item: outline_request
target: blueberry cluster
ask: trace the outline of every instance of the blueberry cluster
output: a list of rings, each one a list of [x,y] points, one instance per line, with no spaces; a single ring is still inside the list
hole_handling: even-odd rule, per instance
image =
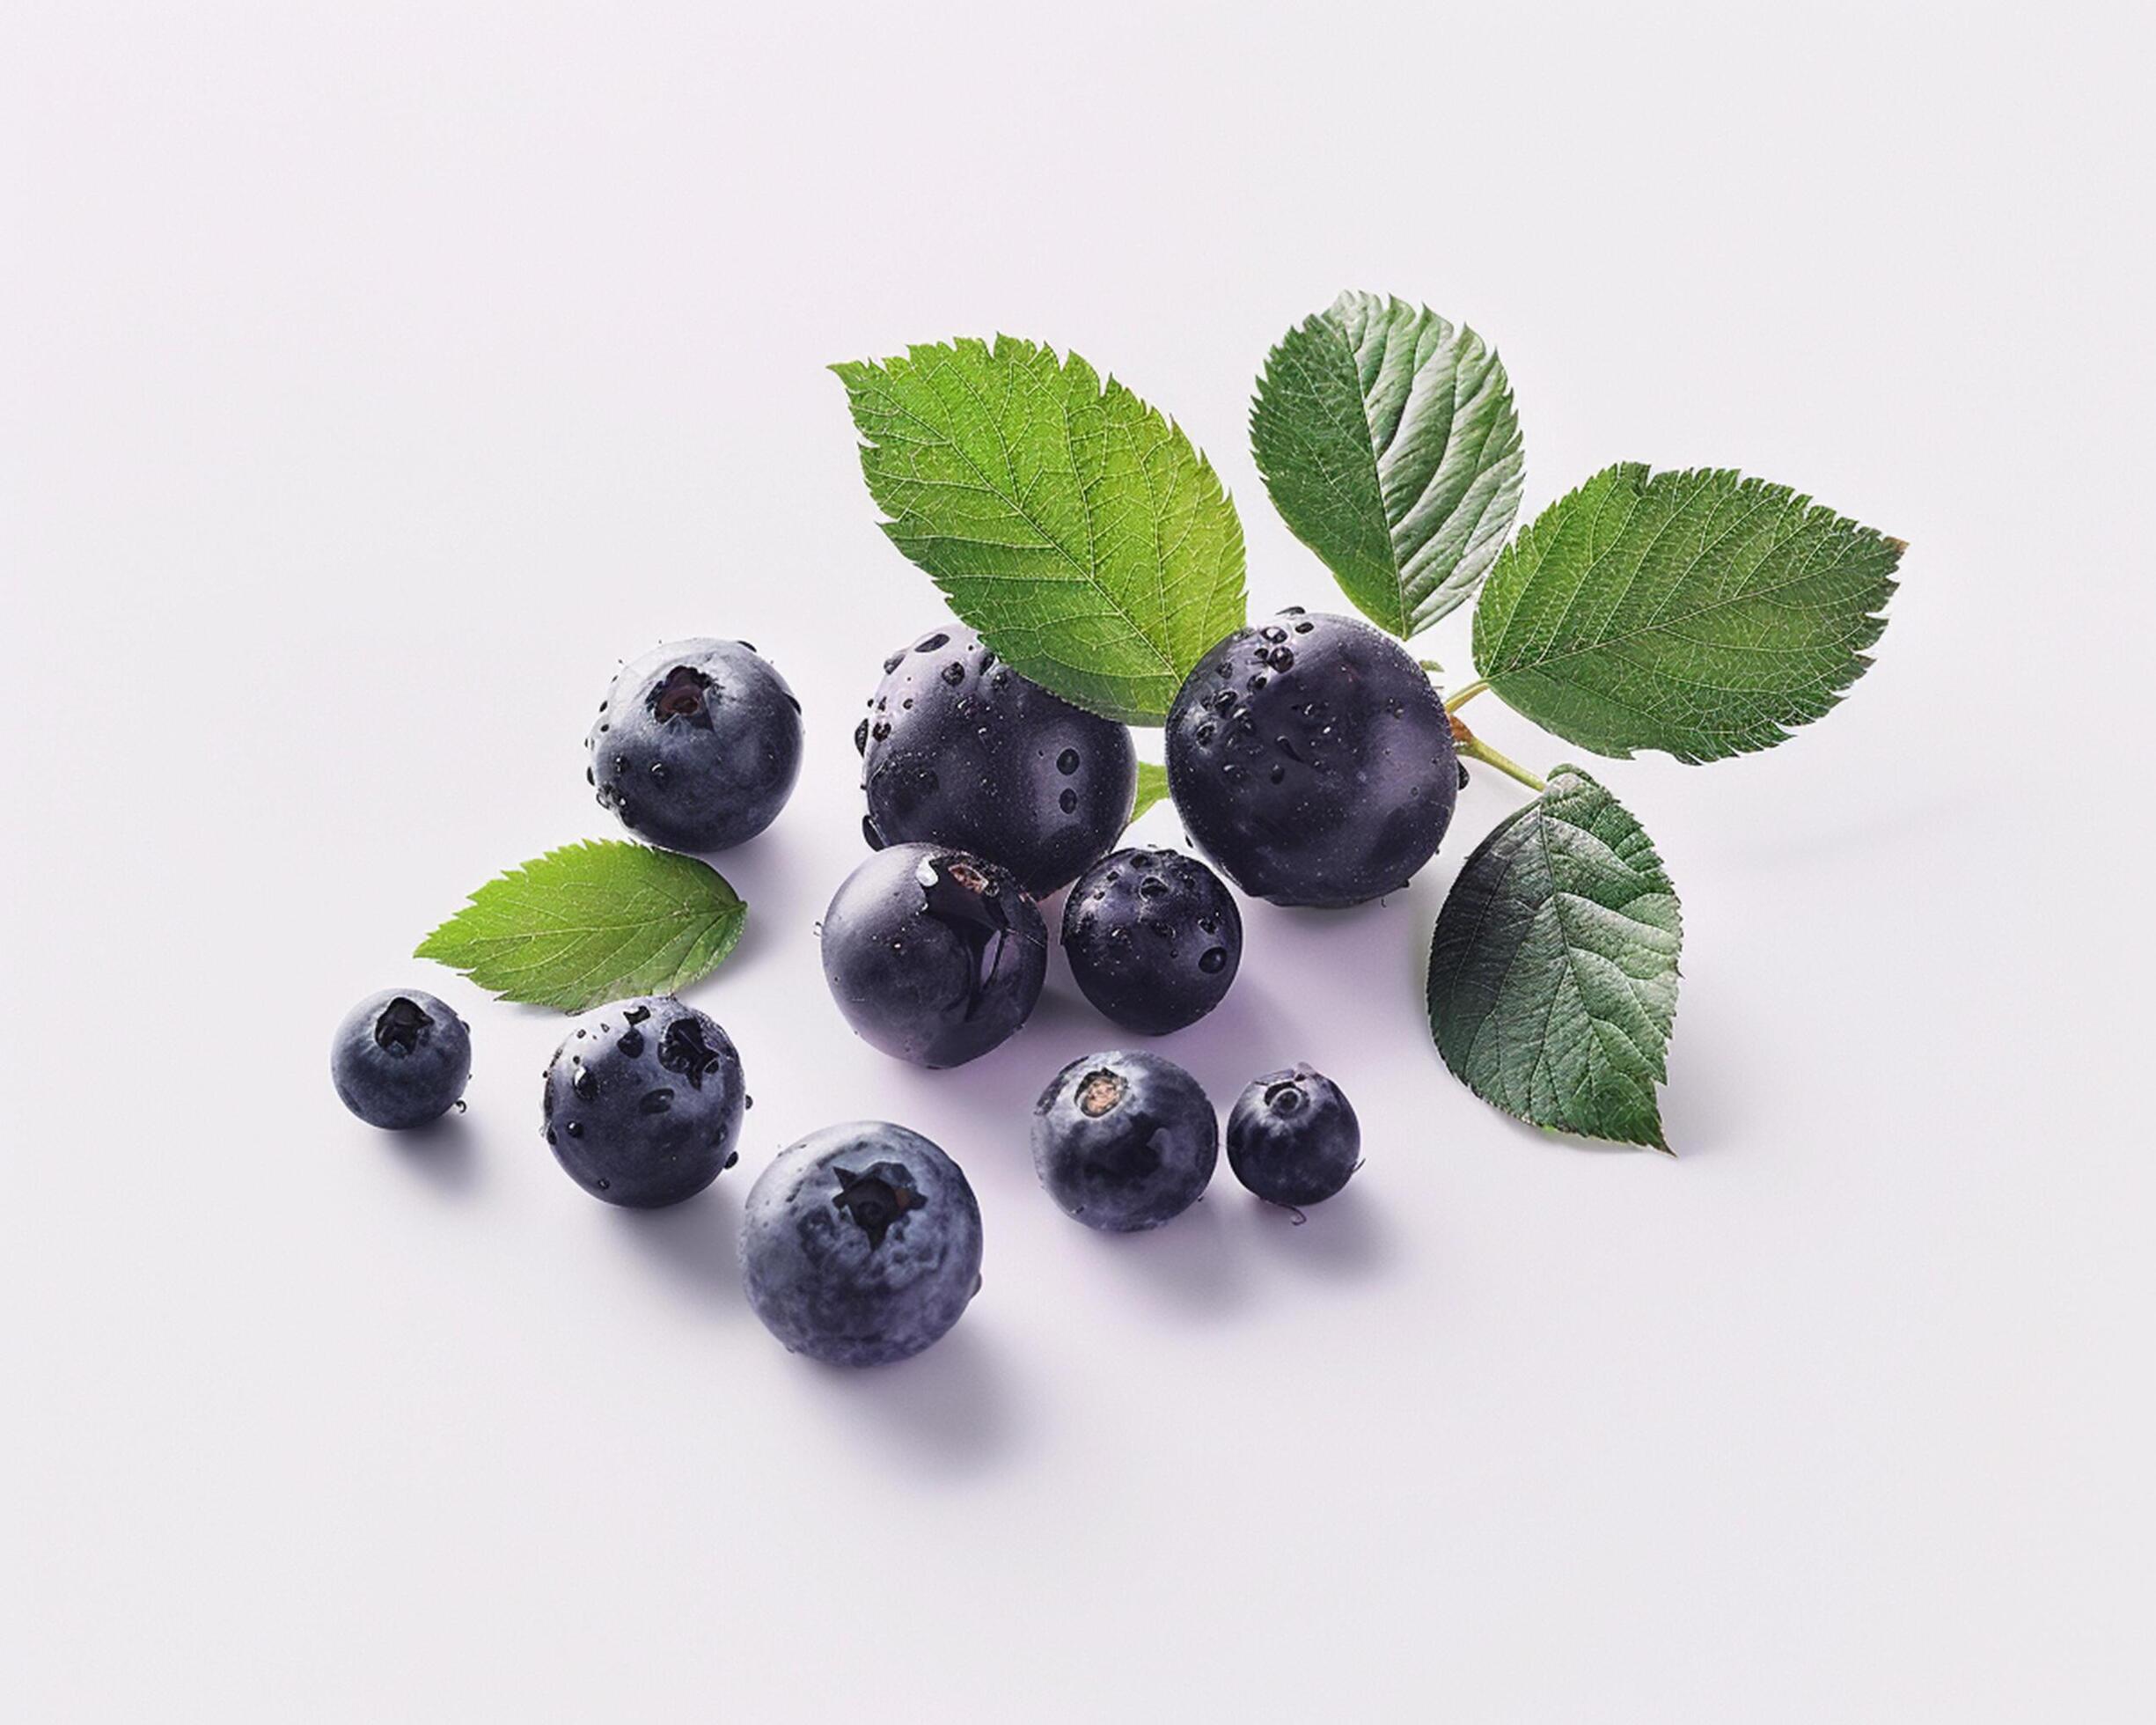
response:
[[[1399,885],[1434,852],[1458,788],[1449,724],[1426,677],[1395,643],[1362,623],[1291,611],[1221,641],[1185,682],[1167,722],[1169,789],[1188,831],[1220,870],[1168,847],[1113,848],[1132,815],[1138,767],[1128,729],[1073,707],[1017,673],[979,638],[936,628],[889,657],[856,731],[869,855],[838,887],[818,927],[825,976],[840,1016],[879,1052],[926,1068],[950,1068],[989,1053],[1023,1028],[1042,995],[1050,965],[1043,899],[1065,889],[1059,938],[1078,994],[1124,1031],[1155,1038],[1186,1029],[1221,1005],[1242,965],[1244,920],[1226,882],[1282,905],[1352,905]],[[787,1348],[838,1365],[882,1364],[920,1352],[953,1327],[980,1286],[982,1215],[964,1171],[928,1137],[885,1120],[825,1127],[781,1151],[755,1180],[744,1207],[740,1255],[749,1304]],[[701,638],[669,643],[621,667],[586,738],[593,792],[630,832],[670,849],[713,852],[747,841],[771,825],[793,791],[803,751],[801,707],[782,677],[746,642]],[[734,1163],[748,1098],[740,1053],[721,1024],[670,995],[604,1005],[570,1025],[544,1073],[540,1130],[563,1171],[594,1198],[631,1208],[672,1205],[696,1195]],[[1060,1208],[1090,1228],[1119,1234],[1158,1228],[1201,1198],[1219,1163],[1223,1134],[1211,1099],[1188,1070],[1157,1053],[1115,1049],[1069,1061],[1035,1105],[1030,1142],[1038,1180]],[[435,995],[407,989],[370,996],[341,1021],[332,1045],[332,1079],[347,1107],[370,1125],[407,1130],[458,1108],[471,1068],[468,1027]],[[1331,1079],[1302,1065],[1255,1079],[1230,1110],[1224,1139],[1230,1170],[1258,1197],[1298,1211],[1337,1193],[1360,1163],[1356,1114]]]

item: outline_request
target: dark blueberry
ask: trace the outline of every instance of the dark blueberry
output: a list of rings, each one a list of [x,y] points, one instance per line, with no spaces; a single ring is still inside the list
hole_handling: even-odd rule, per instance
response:
[[[964,852],[935,844],[896,844],[864,861],[839,889],[822,920],[821,947],[826,981],[841,1011],[858,1035],[887,1054],[932,1068],[960,1065],[997,1046],[1025,1022],[1039,996],[1045,973],[1047,937],[1038,909],[1006,868]]]
[[[900,1126],[869,1121],[825,1127],[783,1150],[755,1181],[744,1206],[740,1252],[747,1300],[765,1325],[789,1350],[838,1365],[870,1366],[906,1358],[929,1347],[954,1325],[980,1286],[982,1228],[978,1203],[963,1171],[934,1142]]]
[[[1089,1002],[1114,1023],[1141,1034],[1162,1035],[1193,1024],[1220,1003],[1238,972],[1243,932],[1239,910],[1227,887],[1206,864],[1171,849],[1155,852],[1119,851],[1098,862],[1074,884],[1065,903],[1060,939],[1076,983]]]
[[[626,665],[615,677],[601,710],[610,715],[589,738],[599,800],[640,835],[667,848],[693,852],[715,852],[739,844],[766,828],[788,799],[799,771],[803,738],[798,704],[782,677],[763,658],[741,642],[700,638],[668,643]]]
[[[1448,825],[1458,791],[1458,771],[1449,721],[1425,670],[1393,640],[1360,620],[1321,613],[1297,621],[1294,650],[1266,646],[1260,628],[1246,628],[1221,643],[1208,658],[1263,650],[1273,669],[1263,686],[1248,690],[1237,726],[1220,726],[1222,699],[1210,676],[1194,672],[1179,692],[1167,720],[1166,756],[1171,794],[1191,838],[1243,891],[1283,905],[1346,906],[1395,891],[1432,857]]]
[[[1195,1078],[1172,1061],[1145,1053],[1112,1051],[1074,1061],[1055,1076],[1036,1105],[1031,1139],[1036,1169],[1044,1187],[1067,1214],[1096,1230],[1122,1232],[1150,1229],[1177,1216],[1202,1194],[1217,1163],[1219,1131],[1214,1110]]]
[[[336,1092],[350,1112],[370,1125],[387,1129],[410,1129],[437,1119],[459,1101],[471,1072],[470,1038],[466,1023],[438,998],[420,990],[381,992],[360,1002],[340,1023],[332,1043],[331,1072]]]
[[[1237,1179],[1258,1196],[1274,1204],[1298,1208],[1318,1203],[1339,1192],[1360,1163],[1360,1133],[1355,1112],[1335,1083],[1306,1065],[1257,1078],[1245,1089],[1231,1112],[1225,1135],[1229,1163]]]
[[[887,843],[925,841],[957,847],[1003,863],[1036,898],[1060,889],[1111,846],[1129,817],[1135,789],[1136,759],[1127,727],[1085,712],[995,663],[993,653],[975,638],[936,633],[889,663],[877,698],[891,719],[871,730],[865,752],[862,780],[872,827]]]
[[[654,996],[606,1005],[584,1017],[560,1045],[546,1073],[543,1102],[545,1134],[562,1168],[585,1190],[611,1203],[652,1208],[678,1202],[702,1191],[732,1162],[744,1106],[744,1075],[738,1054],[726,1032],[709,1017],[669,996]]]

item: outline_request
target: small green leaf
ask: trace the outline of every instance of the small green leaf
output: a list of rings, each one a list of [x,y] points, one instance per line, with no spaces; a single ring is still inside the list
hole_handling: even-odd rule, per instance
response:
[[[463,908],[426,937],[415,952],[462,971],[501,998],[576,1012],[627,995],[674,993],[710,972],[731,952],[745,924],[747,907],[719,873],[693,857],[621,840],[593,840],[557,848],[480,886]]]
[[[1104,383],[1084,359],[1001,335],[990,346],[975,340],[912,348],[905,357],[837,365],[861,438],[862,471],[893,543],[934,577],[957,613],[1022,673],[1074,703],[1120,722],[1158,724],[1198,658],[1245,620],[1243,540],[1238,518],[1212,467],[1178,428],[1112,378]]]
[[[1495,353],[1477,335],[1426,309],[1380,296],[1346,291],[1331,306],[1289,332],[1268,357],[1250,415],[1253,453],[1276,507],[1292,531],[1326,563],[1353,602],[1377,625],[1404,639],[1426,628],[1467,598],[1499,554],[1517,515],[1523,460],[1521,434],[1507,375]]]
[[[1169,782],[1165,766],[1140,760],[1138,764],[1133,807],[1127,825],[1133,823],[1155,804],[1169,796]]]
[[[1724,471],[1650,472],[1642,463],[1608,468],[1544,512],[1499,558],[1476,609],[1473,650],[1478,672],[1516,710],[1582,748],[1622,759],[1644,747],[1695,764],[1771,746],[1831,708],[1871,662],[1864,653],[1881,635],[1903,544],[1848,520],[1786,488]]]
[[[1526,1121],[1558,1131],[1667,1149],[1656,1099],[1677,999],[1682,921],[1676,892],[1646,833],[1617,801],[1578,767],[1558,766],[1540,796],[1497,826],[1465,862],[1436,921],[1428,980],[1428,1003],[1434,1039],[1448,1067],[1486,1102]]]

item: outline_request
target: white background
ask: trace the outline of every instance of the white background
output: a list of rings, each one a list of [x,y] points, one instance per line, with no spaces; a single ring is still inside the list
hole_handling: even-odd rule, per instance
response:
[[[1236,1718],[2144,1720],[2156,1714],[2146,782],[2150,400],[2146,35],[2123,8],[1828,7],[793,8],[13,4],[0,40],[5,154],[6,855],[3,1714],[23,1720]],[[1522,407],[1530,513],[1610,459],[1742,466],[1912,542],[1876,668],[1832,717],[1771,754],[1694,770],[1654,759],[1598,768],[1654,833],[1685,899],[1686,973],[1666,1103],[1679,1161],[1552,1141],[1497,1117],[1441,1069],[1418,1008],[1428,931],[1460,858],[1518,795],[1480,774],[1442,855],[1404,895],[1347,915],[1250,911],[1244,974],[1215,1017],[1167,1045],[1223,1102],[1257,1072],[1302,1057],[1339,1077],[1366,1122],[1368,1168],[1299,1230],[1229,1183],[1157,1237],[1096,1238],[1038,1193],[1024,1141],[1030,1097],[1064,1060],[1118,1040],[1056,969],[1028,1031],[957,1075],[902,1069],[848,1036],[821,986],[811,929],[860,848],[851,727],[884,653],[938,618],[933,590],[876,533],[832,361],[998,328],[1076,348],[1175,414],[1216,460],[1244,513],[1253,609],[1338,601],[1269,508],[1246,450],[1249,385],[1271,341],[1350,283],[1426,300],[1500,344]],[[576,1191],[538,1138],[538,1076],[560,1027],[405,956],[480,880],[555,843],[612,830],[583,788],[581,736],[618,658],[705,631],[756,641],[794,682],[811,720],[803,788],[774,830],[720,863],[753,907],[739,955],[692,995],[737,1038],[755,1097],[739,1170],[675,1212],[618,1214]],[[783,1142],[859,1115],[907,1122],[962,1161],[986,1211],[986,1288],[956,1332],[907,1367],[847,1376],[786,1356],[742,1303],[732,1236],[747,1182]],[[380,986],[437,988],[474,1026],[470,1114],[403,1141],[348,1118],[325,1077],[331,1026]],[[1540,765],[1564,750],[1486,702],[1492,739]],[[1427,649],[1466,666],[1463,616]]]

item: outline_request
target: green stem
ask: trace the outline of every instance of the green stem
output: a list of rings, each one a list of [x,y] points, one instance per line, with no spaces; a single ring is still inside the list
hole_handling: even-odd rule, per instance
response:
[[[1444,702],[1447,713],[1456,712],[1477,695],[1488,690],[1491,686],[1487,679],[1478,679],[1469,684]]]
[[[1455,745],[1457,753],[1489,765],[1538,793],[1546,789],[1546,782],[1487,745],[1463,727],[1455,723]]]

